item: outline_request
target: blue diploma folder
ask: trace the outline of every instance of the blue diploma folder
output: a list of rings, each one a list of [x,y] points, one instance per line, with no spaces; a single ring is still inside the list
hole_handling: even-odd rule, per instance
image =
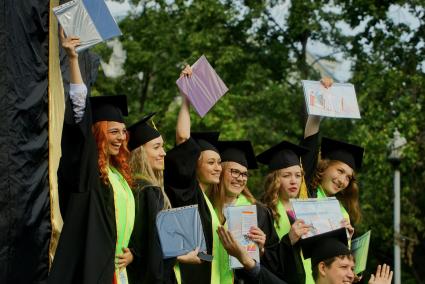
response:
[[[193,206],[188,206],[159,211],[157,216],[156,223],[164,258],[169,258],[183,255],[198,248],[200,252],[206,252],[207,249],[201,221],[199,214],[197,205],[191,205]]]
[[[76,48],[76,51],[79,52],[91,46],[122,34],[116,22],[112,16],[108,8],[103,0],[72,0],[52,9],[67,36],[76,36],[80,37],[81,45]]]

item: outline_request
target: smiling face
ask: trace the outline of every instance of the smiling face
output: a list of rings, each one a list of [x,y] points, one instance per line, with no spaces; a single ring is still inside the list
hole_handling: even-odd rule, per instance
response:
[[[163,147],[164,145],[163,138],[160,136],[147,142],[143,145],[144,150],[145,150],[148,162],[153,170],[164,170],[164,158],[166,154]]]
[[[247,183],[248,175],[247,168],[239,163],[229,161],[227,162],[223,172],[223,176],[222,181],[225,189],[225,193],[227,197],[235,198],[239,196],[245,187]]]
[[[127,137],[127,134],[125,124],[123,123],[112,121],[107,121],[107,151],[108,155],[112,155],[113,156],[118,155],[120,149]]]
[[[342,162],[338,161],[332,161],[323,173],[321,181],[321,185],[324,190],[328,196],[334,196],[334,195],[348,187],[350,183],[353,178],[354,173],[352,168],[346,164]]]
[[[200,159],[199,157],[197,168],[197,177],[200,183],[205,185],[218,184],[219,182],[221,171],[222,171],[220,155],[216,152],[211,150],[206,150],[201,152]]]
[[[330,266],[326,266],[323,261],[319,263],[319,271],[321,280],[323,280],[318,283],[337,284],[344,284],[353,283],[355,275],[354,274],[354,262],[352,258],[347,256],[343,257],[336,257],[334,262],[332,262]]]
[[[278,176],[280,186],[279,190],[280,194],[284,200],[288,200],[292,198],[297,198],[298,196],[302,179],[302,171],[300,165],[296,165],[279,170],[279,178]]]

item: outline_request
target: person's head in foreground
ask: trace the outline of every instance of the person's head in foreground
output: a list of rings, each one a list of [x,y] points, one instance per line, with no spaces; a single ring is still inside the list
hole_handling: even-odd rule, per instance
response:
[[[322,240],[319,245],[312,250],[311,261],[313,276],[315,283],[322,284],[330,284],[351,283],[355,280],[354,267],[355,262],[354,257],[348,247],[338,239],[334,238],[327,238],[329,239]]]

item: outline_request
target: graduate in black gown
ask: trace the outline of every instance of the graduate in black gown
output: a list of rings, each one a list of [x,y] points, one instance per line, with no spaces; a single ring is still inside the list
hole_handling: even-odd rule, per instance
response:
[[[272,269],[280,278],[290,283],[297,283],[302,284],[306,283],[305,275],[299,240],[303,234],[308,233],[309,226],[305,224],[303,220],[296,220],[290,202],[290,198],[299,198],[302,186],[303,172],[300,161],[300,157],[308,152],[307,149],[291,143],[287,141],[282,141],[257,156],[258,161],[268,166],[268,173],[265,179],[262,200],[268,207],[272,211],[275,229],[280,239],[280,243],[277,251],[278,257],[275,262]]]
[[[127,105],[125,96],[105,96],[88,99],[87,89],[83,82],[78,63],[78,55],[75,50],[79,43],[79,39],[73,36],[65,38],[62,30],[61,39],[69,59],[71,75],[70,97],[66,99],[65,117],[62,141],[62,155],[58,172],[59,197],[64,197],[61,203],[64,223],[49,277],[48,283],[68,284],[81,283],[85,284],[98,283],[120,283],[120,279],[126,278],[125,267],[132,261],[132,254],[126,245],[132,230],[134,218],[134,200],[129,185],[131,177],[127,160],[127,139],[123,116],[127,114]],[[126,210],[115,213],[119,205]],[[117,225],[126,223],[117,230]]]
[[[273,221],[270,213],[268,209],[254,198],[247,186],[248,176],[248,169],[256,169],[257,165],[255,155],[250,141],[219,141],[218,146],[222,161],[222,171],[219,185],[213,187],[211,194],[211,198],[222,226],[226,221],[223,212],[224,207],[231,205],[238,206],[255,204],[257,211],[257,219],[258,227],[252,227],[249,236],[252,240],[258,244],[260,253],[262,266],[267,267],[273,258],[274,248],[278,245],[279,240],[273,226]],[[256,283],[255,279],[250,279],[249,275],[242,269],[235,270],[235,282]]]
[[[171,208],[171,204],[164,190],[163,177],[165,151],[164,150],[164,142],[162,137],[158,130],[150,125],[149,121],[154,114],[150,114],[141,119],[141,120],[128,128],[130,137],[129,144],[129,148],[131,152],[130,163],[133,179],[133,190],[135,198],[135,224],[129,246],[134,254],[134,261],[129,265],[128,271],[131,284],[144,283],[160,284],[171,283],[176,283],[176,280],[173,268],[177,260],[176,258],[163,259],[163,255],[156,225],[156,217],[159,211]],[[178,256],[179,262],[189,262],[200,263],[200,259],[197,256],[197,250],[184,256]]]
[[[179,267],[182,283],[220,283],[220,267],[217,262],[218,258],[214,257],[214,250],[217,249],[218,237],[215,232],[219,225],[211,204],[207,196],[210,189],[213,184],[218,184],[221,171],[221,161],[218,151],[214,145],[218,138],[218,133],[208,133],[200,135],[196,141],[190,131],[189,101],[182,95],[182,105],[179,114],[176,131],[176,146],[168,152],[165,158],[164,187],[167,194],[173,207],[178,207],[197,204],[205,237],[208,254],[213,256],[212,262],[205,261],[201,264],[195,265],[180,264]]]

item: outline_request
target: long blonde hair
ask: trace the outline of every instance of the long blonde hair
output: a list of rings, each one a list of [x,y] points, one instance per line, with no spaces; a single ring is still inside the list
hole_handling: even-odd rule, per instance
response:
[[[159,188],[164,198],[164,205],[163,209],[167,209],[171,208],[171,204],[168,197],[165,192],[164,189],[163,174],[163,170],[153,170],[148,160],[147,155],[143,145],[142,145],[132,151],[130,157],[130,161],[129,163],[131,168],[132,174],[135,180],[139,179],[144,180],[148,183]],[[137,188],[134,189],[137,190]]]
[[[223,213],[223,210],[226,198],[226,189],[223,181],[225,172],[230,166],[230,162],[222,162],[222,171],[220,177],[220,181],[218,185],[214,185],[209,193],[209,197],[212,201],[218,215],[219,220],[222,225],[226,221]],[[256,200],[252,194],[246,185],[241,192],[252,204],[256,204]]]

